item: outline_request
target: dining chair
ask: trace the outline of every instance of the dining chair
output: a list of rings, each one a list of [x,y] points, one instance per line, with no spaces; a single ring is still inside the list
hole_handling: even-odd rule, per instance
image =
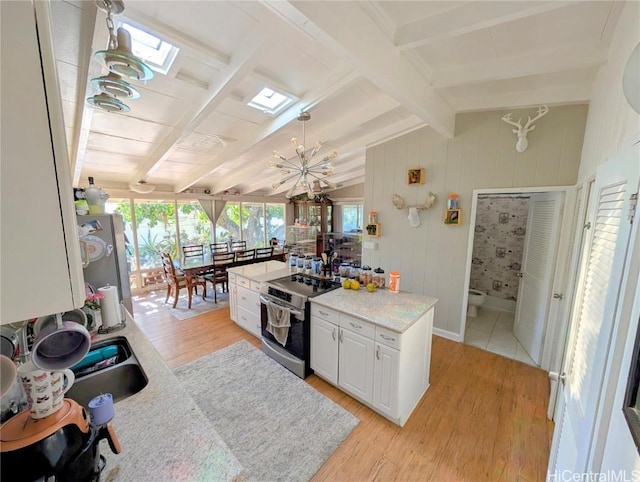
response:
[[[171,255],[167,252],[160,252],[162,260],[164,277],[167,284],[167,292],[165,302],[166,304],[172,292],[174,295],[173,309],[177,306],[179,293],[182,288],[187,288],[188,296],[188,308],[191,309],[193,289],[199,286],[203,287],[202,299],[206,298],[206,282],[201,276],[194,276],[188,277],[180,270],[175,267]]]
[[[241,250],[235,251],[235,262],[252,260],[255,259],[255,249],[250,249],[248,250],[244,249],[246,250]]]
[[[256,248],[255,251],[255,257],[256,259],[263,258],[271,258],[273,255],[274,250],[274,246],[269,246],[271,247]]]
[[[183,254],[184,258],[190,257],[203,256],[204,254],[204,245],[200,244],[194,245],[196,244],[192,245],[186,245],[182,247],[183,251]]]
[[[212,283],[214,295],[214,302],[217,303],[217,285],[222,283],[222,292],[228,292],[228,277],[227,266],[233,263],[235,259],[235,253],[231,252],[224,253],[212,253],[213,268],[206,273],[202,275],[202,278]]]
[[[246,241],[242,240],[244,241],[231,241],[230,244],[230,250],[232,251],[245,250],[247,249]]]
[[[217,253],[225,253],[229,251],[229,247],[227,243],[225,242],[221,242],[217,243],[211,243],[210,246],[210,250],[212,255],[216,254]]]

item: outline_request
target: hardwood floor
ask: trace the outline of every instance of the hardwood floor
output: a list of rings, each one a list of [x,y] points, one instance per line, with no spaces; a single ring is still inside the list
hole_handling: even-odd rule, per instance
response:
[[[315,375],[308,377],[306,382],[354,414],[361,422],[315,475],[314,480],[323,481],[397,480],[444,481],[541,481],[545,479],[553,424],[545,419],[549,393],[549,381],[543,370],[481,350],[475,347],[434,336],[432,354],[430,387],[405,425],[401,429]],[[244,339],[259,347],[259,340],[236,325],[229,317],[229,310],[225,308],[182,321],[175,318],[166,310],[140,297],[133,300],[136,321],[171,369]]]

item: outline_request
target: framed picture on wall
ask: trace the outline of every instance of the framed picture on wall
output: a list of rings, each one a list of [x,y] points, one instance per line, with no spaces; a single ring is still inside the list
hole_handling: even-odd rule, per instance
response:
[[[425,183],[425,170],[422,168],[417,168],[413,169],[408,169],[408,185],[417,185]]]

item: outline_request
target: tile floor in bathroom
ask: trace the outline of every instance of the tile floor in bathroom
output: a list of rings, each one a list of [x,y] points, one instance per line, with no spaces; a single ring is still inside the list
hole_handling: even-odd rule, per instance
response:
[[[465,337],[464,343],[472,345],[491,352],[535,366],[537,366],[523,347],[515,337],[513,333],[514,313],[506,312],[483,307],[478,310],[478,316],[474,318],[467,317]]]

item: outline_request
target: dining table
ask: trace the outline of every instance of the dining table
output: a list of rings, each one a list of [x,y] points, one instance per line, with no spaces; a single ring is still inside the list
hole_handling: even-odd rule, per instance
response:
[[[216,269],[224,268],[225,269],[232,267],[240,266],[274,260],[281,261],[285,261],[285,249],[276,249],[271,256],[239,261],[227,261],[220,263],[215,263],[210,252],[206,253],[201,256],[194,256],[183,258],[180,262],[177,267],[183,271],[188,278],[206,272],[210,272]]]

